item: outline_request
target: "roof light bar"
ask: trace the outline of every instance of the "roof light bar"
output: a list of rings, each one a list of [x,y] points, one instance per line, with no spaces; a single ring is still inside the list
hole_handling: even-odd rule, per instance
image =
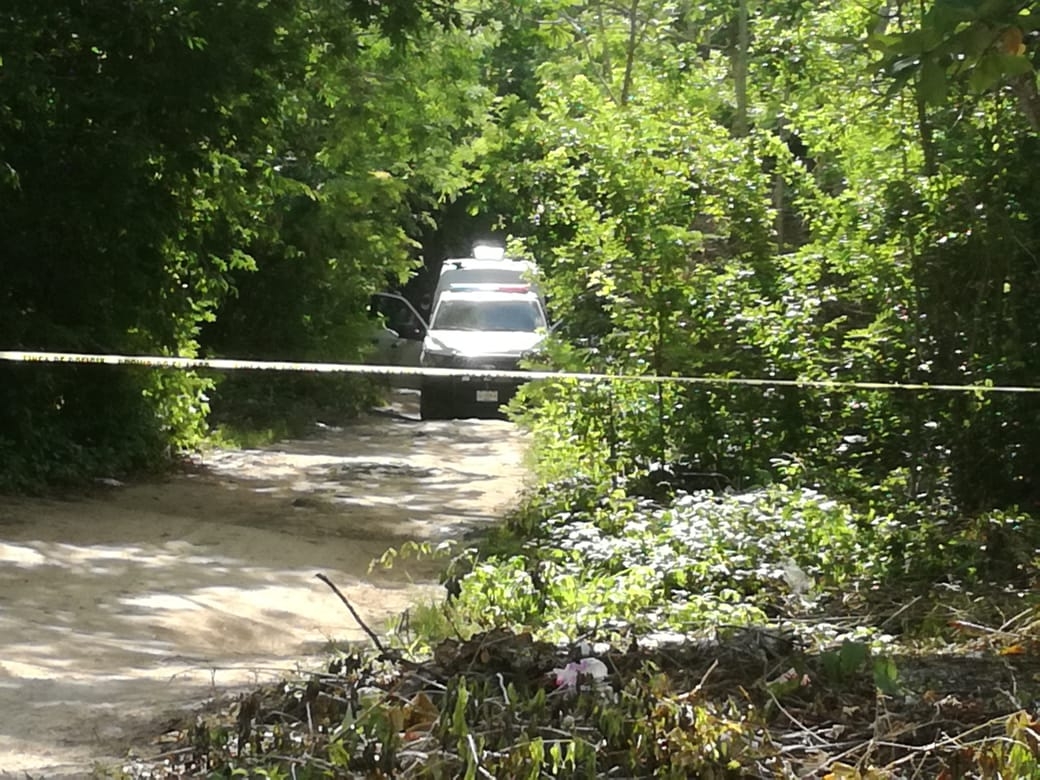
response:
[[[481,244],[479,243],[473,246],[473,258],[480,260],[503,260],[505,257],[505,249],[503,246],[488,244]]]
[[[449,290],[453,292],[489,292],[512,293],[527,293],[531,292],[531,286],[526,284],[522,285],[491,283],[469,282],[458,282],[449,284]]]

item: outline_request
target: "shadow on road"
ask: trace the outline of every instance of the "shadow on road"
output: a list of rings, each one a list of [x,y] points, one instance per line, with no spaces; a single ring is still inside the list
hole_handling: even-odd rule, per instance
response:
[[[378,414],[345,429],[323,428],[315,437],[263,449],[211,452],[191,469],[163,481],[115,488],[92,498],[75,501],[0,499],[0,774],[30,772],[81,775],[93,759],[116,758],[137,740],[140,726],[217,691],[276,677],[302,663],[315,663],[335,642],[365,639],[341,602],[314,574],[327,573],[374,629],[415,602],[440,596],[435,564],[413,562],[369,573],[369,561],[407,540],[447,540],[495,520],[518,492],[522,472],[519,434],[504,421],[419,421],[399,409],[393,414]]]

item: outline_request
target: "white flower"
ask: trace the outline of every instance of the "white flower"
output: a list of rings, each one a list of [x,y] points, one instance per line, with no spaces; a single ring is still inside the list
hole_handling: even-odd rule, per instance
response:
[[[606,665],[598,659],[593,657],[586,657],[577,662],[568,663],[565,667],[553,669],[557,687],[566,688],[575,688],[581,675],[589,677],[593,682],[597,683],[605,679],[608,673]]]

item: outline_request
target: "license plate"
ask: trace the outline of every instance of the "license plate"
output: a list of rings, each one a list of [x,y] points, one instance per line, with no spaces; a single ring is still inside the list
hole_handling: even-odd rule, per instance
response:
[[[476,390],[476,402],[498,402],[498,391],[494,390]]]

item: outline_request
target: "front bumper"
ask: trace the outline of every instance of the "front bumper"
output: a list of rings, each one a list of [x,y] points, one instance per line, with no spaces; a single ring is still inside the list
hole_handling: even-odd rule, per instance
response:
[[[495,407],[509,401],[524,382],[513,379],[505,379],[481,376],[477,373],[470,376],[422,377],[422,390],[459,403],[483,405]],[[439,360],[435,364],[424,362],[424,367],[449,368],[460,370],[471,370],[475,372],[494,370],[501,371],[520,371],[517,358],[478,358],[452,359],[451,361]]]

